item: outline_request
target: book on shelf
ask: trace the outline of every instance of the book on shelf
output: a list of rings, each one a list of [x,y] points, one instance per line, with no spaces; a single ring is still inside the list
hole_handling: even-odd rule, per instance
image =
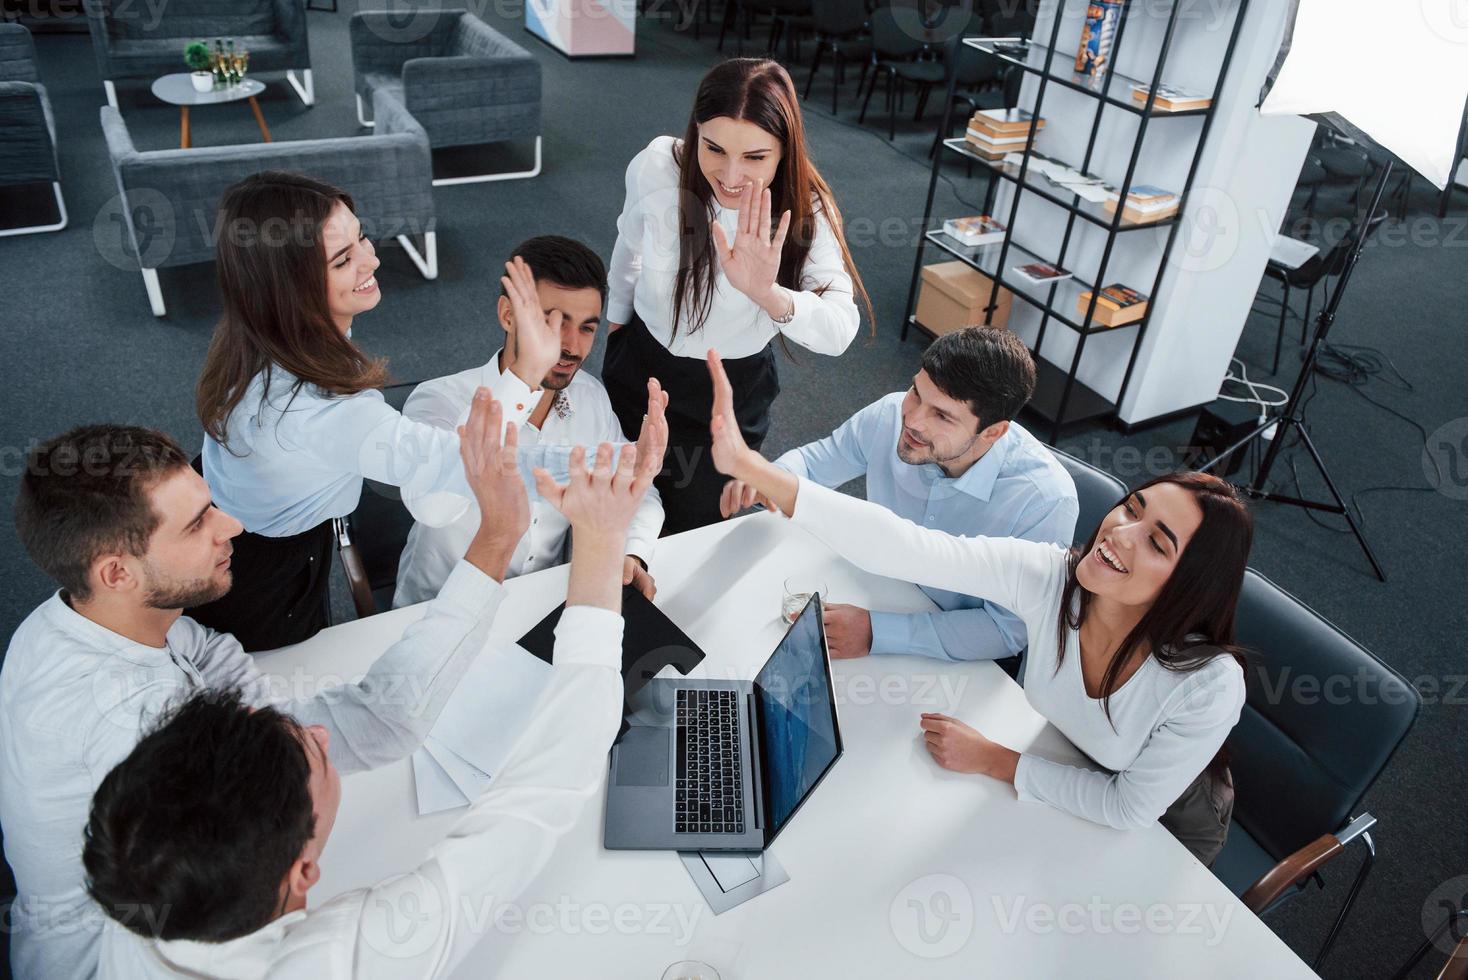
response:
[[[1010,153],[1023,150],[1028,142],[1023,138],[1017,141],[1007,141],[1000,143],[994,143],[980,136],[976,136],[973,130],[968,130],[965,139],[968,151],[983,159],[995,161],[1002,160]]]
[[[1051,264],[1035,262],[1019,266],[1015,266],[1012,271],[1024,281],[1037,285],[1048,285],[1052,283],[1071,278],[1073,273]]]
[[[966,137],[972,142],[980,142],[997,147],[1001,146],[1010,148],[1021,147],[1033,138],[1028,134],[997,136],[971,127],[966,130]]]
[[[1164,220],[1174,216],[1178,211],[1178,202],[1174,200],[1171,204],[1161,207],[1150,209],[1143,209],[1128,205],[1123,210],[1123,219],[1133,224],[1147,224]],[[1118,203],[1114,200],[1108,200],[1105,204],[1105,209],[1108,214],[1115,214]]]
[[[1095,309],[1092,315],[1092,321],[1106,327],[1120,326],[1140,320],[1147,313],[1148,297],[1136,290],[1121,283],[1114,283],[1102,288],[1095,300]],[[1078,295],[1077,312],[1083,318],[1091,304],[1092,292],[1087,290]]]
[[[1173,112],[1206,108],[1211,104],[1211,97],[1186,91],[1166,84],[1157,86],[1153,107],[1157,110]],[[1132,99],[1139,105],[1145,105],[1151,88],[1145,84],[1132,85]]]
[[[1153,185],[1135,185],[1128,192],[1123,213],[1124,219],[1135,224],[1143,224],[1163,220],[1176,214],[1181,200],[1176,193]],[[1113,191],[1107,197],[1105,208],[1108,213],[1114,214],[1120,200],[1120,193]]]
[[[1007,231],[1006,226],[987,215],[979,215],[947,219],[942,226],[944,234],[970,247],[984,245],[1002,241]]]
[[[1019,108],[978,110],[969,119],[969,128],[988,132],[994,135],[1017,135],[1022,136],[1033,131],[1043,130],[1046,122],[1043,116],[1037,120],[1030,111]]]

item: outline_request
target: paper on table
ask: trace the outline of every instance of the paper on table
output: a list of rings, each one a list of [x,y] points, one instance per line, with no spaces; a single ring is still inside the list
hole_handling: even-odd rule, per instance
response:
[[[471,664],[455,691],[450,697],[431,733],[432,740],[484,774],[493,776],[528,723],[540,696],[550,677],[551,666],[514,643],[500,643],[489,647]]]
[[[470,801],[475,800],[488,789],[491,777],[445,746],[430,735],[426,740],[423,747],[453,782],[460,792]]]
[[[462,793],[444,770],[423,747],[413,753],[412,757],[418,812],[423,815],[468,805],[469,799]]]

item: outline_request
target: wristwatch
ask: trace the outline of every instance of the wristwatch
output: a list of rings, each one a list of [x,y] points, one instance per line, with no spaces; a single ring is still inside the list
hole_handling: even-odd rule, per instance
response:
[[[787,324],[793,321],[796,311],[796,306],[793,294],[789,290],[781,288],[789,300],[789,308],[787,312],[780,316],[775,316],[771,315],[771,320],[776,324],[782,325]]]

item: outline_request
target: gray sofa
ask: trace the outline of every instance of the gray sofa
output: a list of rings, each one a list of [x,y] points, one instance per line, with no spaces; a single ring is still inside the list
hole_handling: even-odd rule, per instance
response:
[[[0,186],[50,182],[58,211],[58,222],[0,230],[0,237],[59,230],[66,226],[68,219],[60,185],[54,119],[48,96],[37,71],[34,48],[29,31],[19,24],[3,23],[0,27]]]
[[[84,0],[94,50],[109,105],[117,107],[115,82],[119,80],[152,80],[164,74],[187,71],[183,58],[184,46],[191,41],[230,38],[250,51],[249,73],[282,71],[305,104],[314,105],[314,88],[311,70],[304,0],[168,0],[164,3],[146,3],[141,0]]]
[[[523,49],[463,9],[423,10],[405,22],[401,15],[379,11],[355,13],[349,23],[358,117],[363,126],[374,125],[363,113],[377,91],[392,91],[424,128],[434,149],[534,138],[534,168],[525,171],[485,174],[434,181],[439,185],[534,177],[541,170],[541,70],[539,62]]]
[[[121,267],[141,269],[154,315],[163,316],[165,311],[157,269],[214,260],[218,203],[227,187],[262,169],[304,173],[341,187],[352,195],[364,230],[372,240],[398,239],[425,279],[437,278],[436,221],[431,182],[431,159],[427,137],[420,125],[390,93],[379,92],[373,104],[378,125],[373,135],[158,151],[137,151],[120,112],[111,106],[101,107],[101,120],[119,193],[121,220],[124,225],[122,256],[108,258]],[[423,237],[423,251],[415,248],[414,235]]]

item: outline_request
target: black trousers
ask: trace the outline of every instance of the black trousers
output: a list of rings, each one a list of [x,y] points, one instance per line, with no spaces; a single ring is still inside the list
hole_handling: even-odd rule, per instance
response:
[[[664,533],[676,533],[720,521],[719,498],[728,477],[718,473],[713,464],[709,426],[713,400],[712,382],[704,359],[673,355],[652,336],[636,313],[625,326],[609,335],[602,375],[612,406],[627,437],[636,440],[646,408],[647,379],[656,377],[668,395],[669,446],[664,469],[655,482],[665,510]],[[736,418],[747,444],[759,449],[768,431],[770,407],[780,389],[773,348],[769,344],[759,354],[722,361],[734,392]]]
[[[244,531],[233,540],[233,587],[224,597],[186,612],[195,620],[218,631],[232,633],[248,652],[268,650],[306,640],[330,624],[330,566],[335,543],[330,519],[311,529],[289,537],[268,537]]]

